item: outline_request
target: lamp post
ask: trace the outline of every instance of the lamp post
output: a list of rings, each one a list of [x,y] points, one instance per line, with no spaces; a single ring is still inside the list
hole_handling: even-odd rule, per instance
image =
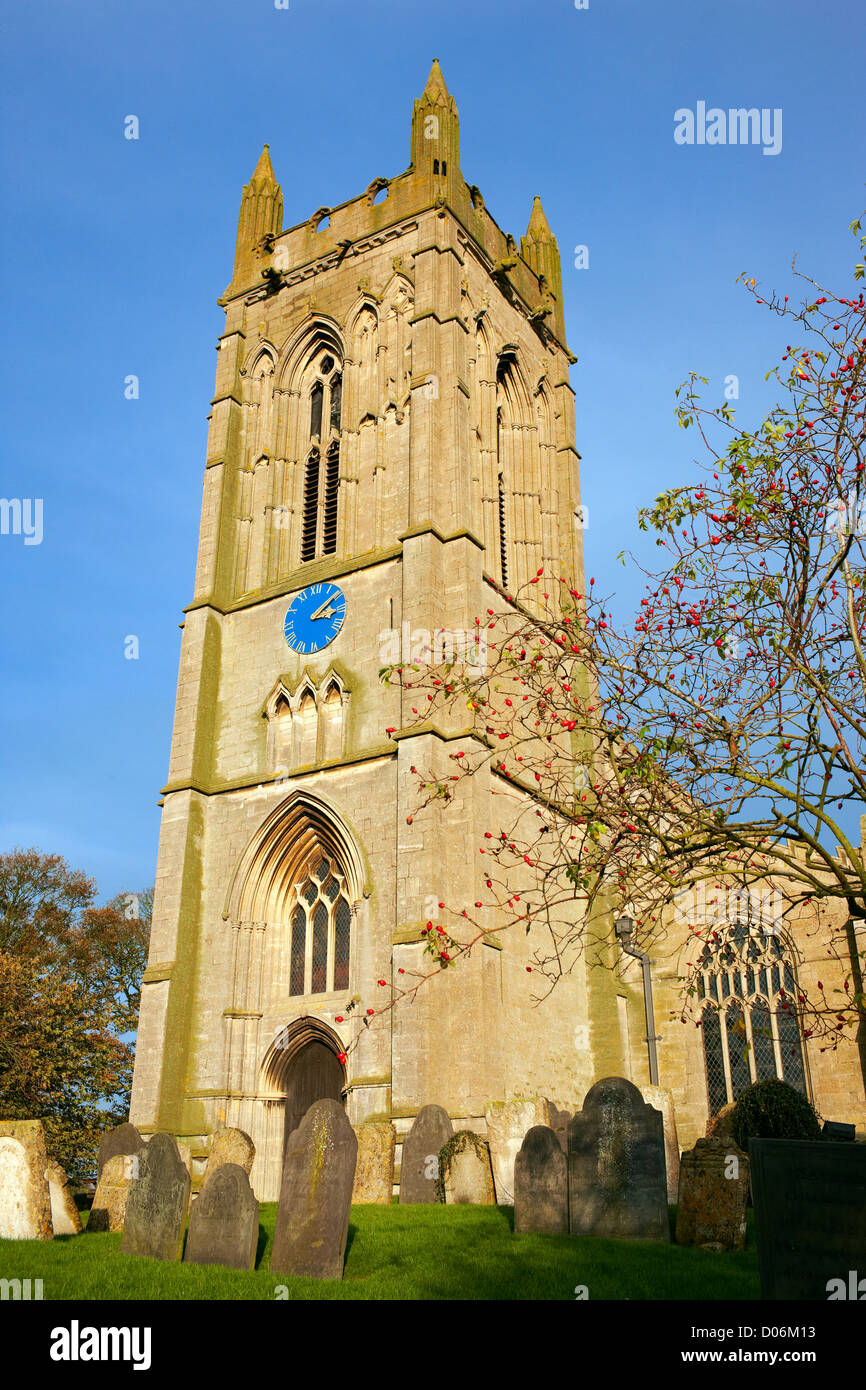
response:
[[[650,1084],[659,1086],[658,1060],[656,1044],[660,1036],[655,1034],[654,1012],[652,993],[651,964],[648,954],[639,950],[630,944],[634,929],[634,920],[625,914],[615,920],[615,931],[623,952],[640,961],[642,969],[646,1027],[646,1041],[648,1049]]]

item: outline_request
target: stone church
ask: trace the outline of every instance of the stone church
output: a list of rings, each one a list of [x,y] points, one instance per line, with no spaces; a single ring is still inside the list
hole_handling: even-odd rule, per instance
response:
[[[412,113],[409,166],[402,175],[374,178],[361,194],[283,229],[283,198],[266,146],[242,197],[232,280],[219,302],[225,312],[209,426],[195,592],[185,612],[169,777],[164,793],[151,947],[142,993],[131,1118],[143,1133],[170,1130],[201,1172],[214,1129],[229,1124],[250,1132],[258,1150],[251,1179],[261,1200],[277,1199],[284,1140],[312,1102],[328,1095],[344,1101],[351,1121],[390,1119],[400,1140],[423,1104],[444,1105],[456,1126],[484,1132],[487,1103],[540,1095],[575,1110],[594,1081],[611,1073],[649,1082],[640,966],[621,955],[614,934],[595,963],[580,962],[541,1005],[533,1002],[525,938],[490,939],[407,1001],[385,1010],[391,981],[425,968],[423,929],[439,901],[476,898],[477,848],[494,816],[494,776],[466,779],[455,806],[431,836],[429,820],[415,821],[417,766],[442,770],[469,739],[460,729],[413,724],[405,692],[378,679],[393,634],[471,631],[477,613],[504,610],[503,588],[516,589],[542,565],[583,585],[578,465],[558,248],[537,197],[520,244],[498,227],[480,191],[461,174],[457,107],[436,61]],[[775,1021],[774,994],[795,962],[775,958],[724,984],[746,1022],[739,1032],[686,1029],[669,1018],[689,942],[659,964],[656,998],[660,1084],[673,1092],[682,1143],[690,1143],[749,1075],[786,1075],[843,1119],[866,1119],[855,1048],[837,1071],[771,1024],[764,1049],[734,1050],[757,1007]]]

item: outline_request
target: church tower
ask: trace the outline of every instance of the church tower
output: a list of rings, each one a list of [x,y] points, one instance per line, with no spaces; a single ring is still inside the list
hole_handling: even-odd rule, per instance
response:
[[[239,1125],[256,1141],[253,1186],[264,1201],[278,1196],[284,1138],[314,1099],[341,1097],[352,1122],[390,1118],[402,1136],[425,1103],[444,1105],[456,1126],[482,1131],[487,1102],[542,1095],[574,1107],[597,1075],[588,1047],[592,1004],[581,966],[537,1006],[525,971],[532,947],[510,933],[491,939],[390,1010],[388,984],[425,967],[423,928],[439,904],[478,898],[478,849],[503,797],[495,775],[466,779],[442,822],[416,818],[416,766],[445,772],[472,737],[459,727],[416,726],[409,694],[377,674],[406,634],[471,631],[477,614],[504,611],[504,597],[543,567],[583,587],[576,444],[558,248],[537,197],[520,245],[503,233],[460,169],[458,110],[435,60],[411,123],[410,166],[396,178],[375,177],[362,194],[282,229],[283,199],[266,145],[243,196],[211,408],[195,591],[185,613],[169,778],[164,795],[150,958],[143,988],[131,1117],[143,1132],[171,1130],[201,1165],[214,1128]]]

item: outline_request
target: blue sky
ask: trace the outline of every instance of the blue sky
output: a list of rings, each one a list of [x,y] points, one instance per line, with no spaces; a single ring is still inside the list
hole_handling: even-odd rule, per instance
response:
[[[285,11],[269,0],[44,0],[6,10],[2,172],[8,214],[3,235],[5,428],[0,496],[43,499],[43,541],[1,536],[0,850],[19,844],[58,852],[96,877],[103,895],[153,882],[159,820],[158,795],[167,773],[182,611],[192,592],[208,409],[222,315],[215,302],[230,279],[239,197],[266,140],[284,192],[286,226],[362,191],[376,175],[392,176],[407,167],[411,108],[437,55],[461,116],[461,166],[503,228],[520,238],[538,192],[560,245],[582,467],[588,569],[605,589],[634,596],[615,555],[639,541],[634,517],[640,504],[690,475],[693,442],[673,421],[673,391],[692,366],[708,377],[719,400],[727,374],[740,377],[739,419],[750,421],[769,403],[762,376],[784,349],[782,327],[733,283],[742,270],[788,293],[792,260],[830,285],[848,285],[856,246],[846,227],[863,207],[863,11],[859,0],[747,0],[711,5],[688,0],[593,0],[579,12],[570,0],[435,0],[292,0]],[[770,157],[757,146],[678,146],[672,138],[676,108],[707,106],[783,109],[782,150]],[[140,399],[123,398],[127,375],[140,377]],[[124,117],[140,120],[139,140],[124,140]],[[124,659],[124,638],[139,638],[139,660]],[[589,268],[574,269],[575,246],[589,247]]]

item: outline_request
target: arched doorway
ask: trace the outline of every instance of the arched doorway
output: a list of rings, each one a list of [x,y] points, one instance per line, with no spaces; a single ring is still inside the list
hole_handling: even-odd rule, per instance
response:
[[[319,1009],[351,992],[355,957],[367,924],[366,899],[369,893],[361,848],[337,808],[315,793],[295,789],[263,822],[239,858],[222,912],[232,931],[231,978],[234,982],[227,1019],[225,1050],[226,1090],[245,1095],[232,1114],[256,1142],[255,1183],[259,1201],[277,1201],[281,1181],[287,1124],[291,1134],[311,1104],[321,1098],[337,1098],[346,1105],[347,1069],[340,1062],[346,1040],[319,1016]],[[312,1042],[322,1045],[301,1055]]]
[[[299,1126],[307,1110],[317,1101],[328,1098],[334,1099],[345,1105],[343,1090],[345,1083],[344,1069],[332,1048],[323,1041],[311,1040],[302,1045],[289,1064],[285,1078],[286,1091],[283,1142],[283,1153],[290,1134]]]
[[[309,1107],[321,1099],[335,1099],[345,1108],[347,1080],[344,1064],[340,1060],[343,1044],[338,1034],[318,1017],[306,1015],[279,1029],[273,1039],[263,1060],[261,1080],[269,1115],[262,1138],[264,1174],[261,1182],[262,1190],[272,1194],[260,1199],[269,1201],[278,1199],[287,1139],[300,1124]]]

